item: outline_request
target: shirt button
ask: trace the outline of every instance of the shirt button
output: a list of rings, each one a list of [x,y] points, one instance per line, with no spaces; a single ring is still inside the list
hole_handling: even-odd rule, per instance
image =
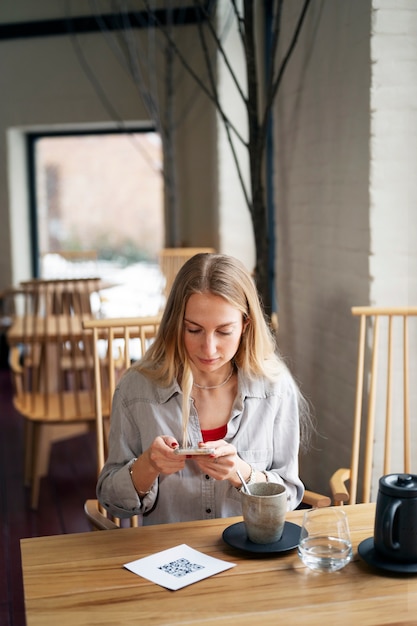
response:
[[[207,508],[206,511],[207,514],[210,514],[211,513],[211,509],[209,508]]]
[[[205,477],[208,481],[210,478],[210,476],[206,474]]]

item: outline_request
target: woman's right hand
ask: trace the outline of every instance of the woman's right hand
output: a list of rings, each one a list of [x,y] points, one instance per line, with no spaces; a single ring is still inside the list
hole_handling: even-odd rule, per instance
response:
[[[168,436],[158,436],[154,440],[149,448],[140,455],[132,466],[132,477],[133,483],[139,495],[148,493],[159,474],[163,474],[167,475],[175,473],[184,468],[185,462],[185,458],[177,455],[174,452],[175,448],[179,445],[175,438]]]
[[[184,468],[185,464],[185,457],[176,455],[174,451],[179,445],[176,439],[170,436],[157,436],[154,440],[149,448],[142,455],[157,474],[163,474],[167,475],[175,473]]]

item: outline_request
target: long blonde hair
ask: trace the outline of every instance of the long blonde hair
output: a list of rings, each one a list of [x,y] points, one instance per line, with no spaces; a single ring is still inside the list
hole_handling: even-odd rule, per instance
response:
[[[264,377],[275,381],[286,366],[278,354],[275,339],[266,320],[253,279],[243,264],[237,259],[227,255],[200,253],[194,256],[184,264],[177,274],[167,301],[156,338],[141,360],[133,367],[161,386],[168,386],[175,380],[179,381],[183,394],[183,425],[185,434],[188,422],[190,401],[193,379],[188,357],[184,345],[184,318],[186,306],[190,296],[194,294],[209,293],[222,297],[242,313],[243,322],[248,322],[234,358],[235,365],[251,378]],[[185,438],[182,444],[186,445]]]

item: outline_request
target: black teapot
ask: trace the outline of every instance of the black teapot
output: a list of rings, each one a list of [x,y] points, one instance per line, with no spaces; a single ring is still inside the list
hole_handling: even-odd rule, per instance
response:
[[[417,475],[409,474],[391,474],[380,477],[379,482],[379,489],[377,499],[374,532],[374,547],[379,554],[392,561],[407,563],[417,562]]]

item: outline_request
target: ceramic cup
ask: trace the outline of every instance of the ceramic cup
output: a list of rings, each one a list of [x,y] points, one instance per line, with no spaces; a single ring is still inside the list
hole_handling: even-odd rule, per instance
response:
[[[273,483],[254,483],[249,485],[250,495],[241,490],[242,512],[248,538],[253,542],[259,544],[266,544],[275,542],[281,539],[284,527],[287,508],[287,494],[284,485]]]
[[[376,507],[374,534],[374,543],[376,551],[388,559],[400,562],[417,562],[417,475],[409,474],[391,474],[380,477],[379,488]]]

